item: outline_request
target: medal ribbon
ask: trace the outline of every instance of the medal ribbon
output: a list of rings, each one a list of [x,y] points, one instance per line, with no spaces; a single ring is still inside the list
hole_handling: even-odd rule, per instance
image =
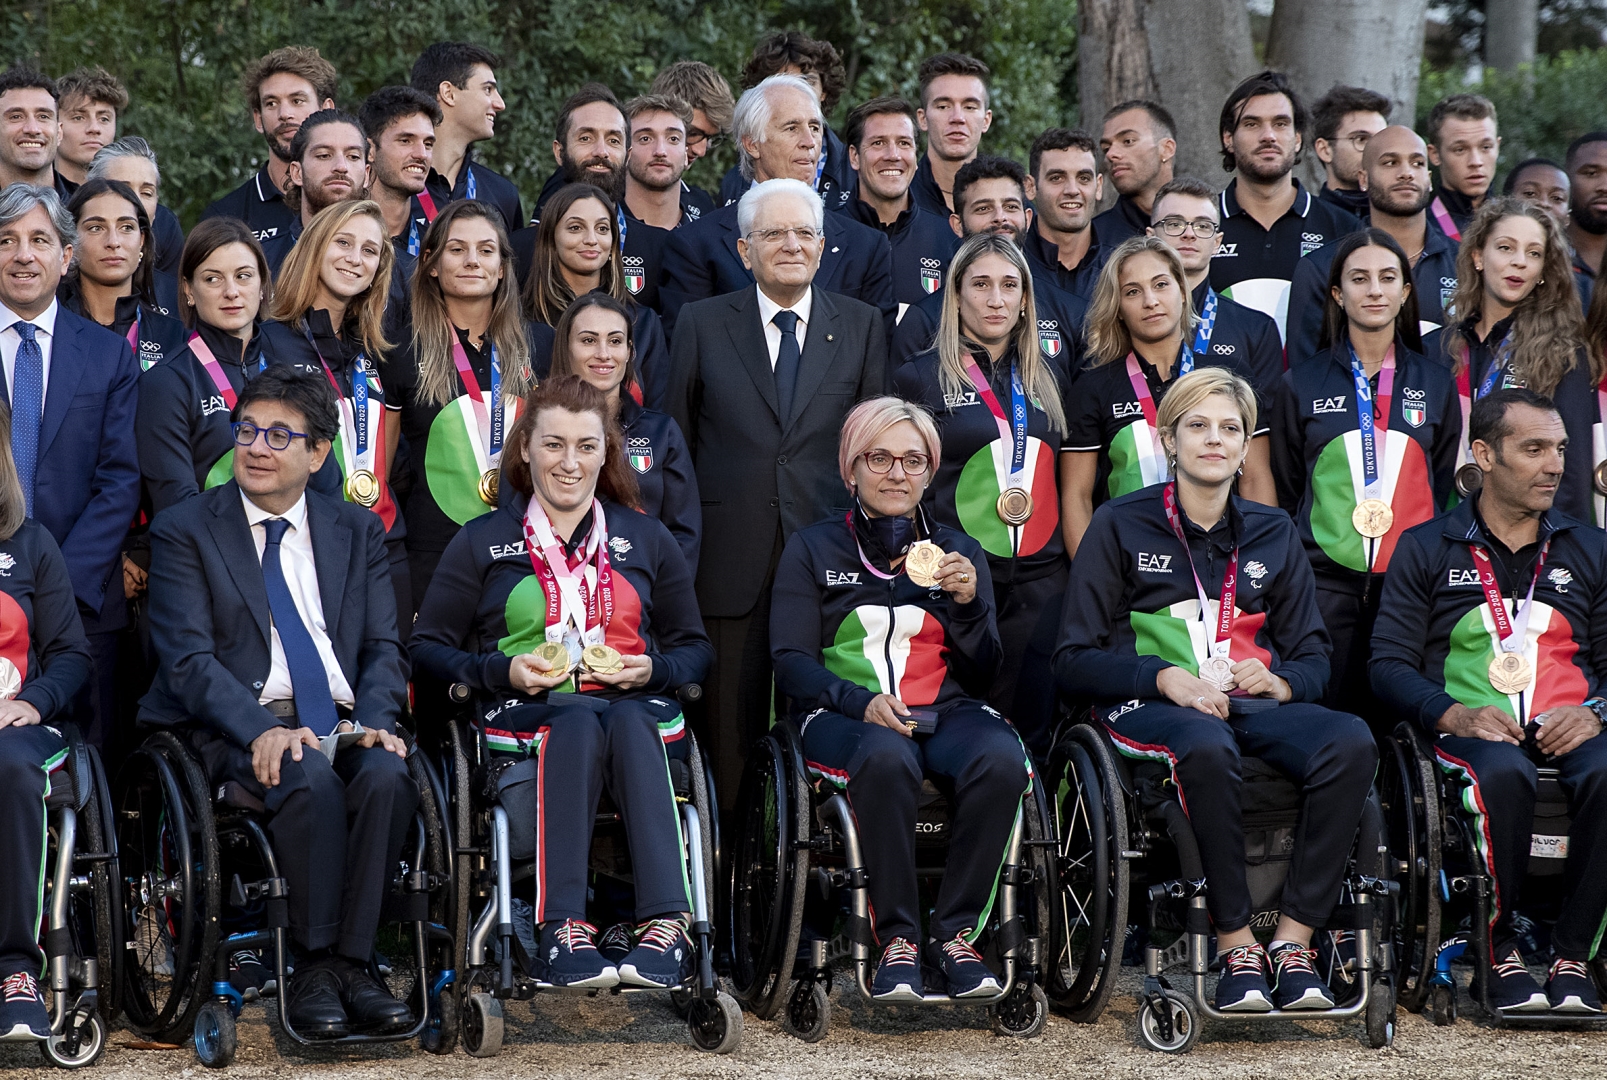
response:
[[[1515,607],[1513,619],[1509,620],[1490,556],[1480,544],[1469,544],[1469,549],[1479,574],[1479,581],[1496,630],[1502,653],[1522,653],[1532,606],[1533,596],[1551,543],[1549,538],[1542,544],[1536,563],[1534,575],[1522,605]]]
[[[466,199],[473,200],[477,198],[477,182],[473,171],[472,164],[466,164]]]
[[[379,478],[374,466],[374,451],[370,449],[368,418],[369,404],[369,390],[363,355],[359,354],[352,364],[352,394],[350,400],[346,397],[334,373],[318,349],[310,331],[304,328],[307,339],[318,357],[323,370],[336,395],[342,430],[341,442],[344,460],[345,477],[349,481],[357,469],[365,469]]]
[[[135,312],[135,317],[125,336],[133,351],[137,360],[140,354],[140,348],[139,344],[140,338],[141,312],[137,306]]]
[[[1461,242],[1461,235],[1448,210],[1439,196],[1435,196],[1431,204],[1431,209],[1437,222],[1448,237],[1455,241]]]
[[[545,638],[569,645],[570,632],[587,645],[602,644],[614,610],[612,571],[606,552],[606,521],[601,503],[595,497],[592,505],[593,525],[573,567],[537,498],[531,497],[523,522],[527,551],[533,570],[541,584],[546,602]],[[579,649],[571,648],[571,656],[578,658]],[[576,567],[585,567],[581,574],[575,573]]]
[[[1382,500],[1383,490],[1380,459],[1384,452],[1395,367],[1394,347],[1392,343],[1379,373],[1378,408],[1376,419],[1369,378],[1353,347],[1349,348],[1352,374],[1355,385],[1359,429],[1361,438],[1364,483],[1363,498]]]
[[[856,550],[862,564],[874,576],[883,580],[894,580],[901,575],[897,573],[885,573],[876,568],[868,558],[859,542],[853,522],[853,513],[851,511],[845,515],[845,522],[856,546]]]
[[[1129,353],[1126,362],[1126,368],[1129,379],[1148,426],[1153,444],[1153,458],[1158,464],[1166,461],[1166,453],[1158,431],[1157,410],[1148,382],[1139,364],[1135,353]],[[1164,472],[1154,480],[1147,477],[1141,477],[1147,484],[1164,477]]]
[[[188,344],[192,352],[200,361],[225,401],[227,407],[231,412],[237,401],[237,395],[221,365],[209,347],[198,333],[192,332]]]
[[[1197,325],[1195,338],[1192,349],[1194,354],[1206,355],[1209,349],[1218,307],[1218,294],[1208,286],[1206,298]],[[1193,361],[1190,357],[1187,361],[1188,367],[1179,371],[1182,375],[1193,369]]]
[[[1209,656],[1230,658],[1231,632],[1235,619],[1236,584],[1240,552],[1237,543],[1223,577],[1218,616],[1208,648]],[[1176,484],[1173,480],[1163,490],[1163,502],[1167,518],[1182,547],[1196,585],[1199,600],[1201,620],[1208,625],[1209,600],[1193,561],[1190,547],[1186,538],[1177,504]]]
[[[1593,501],[1596,511],[1598,524],[1607,529],[1607,502],[1604,502],[1603,494],[1596,486],[1595,471],[1600,469],[1607,460],[1607,446],[1603,443],[1607,435],[1607,376],[1604,376],[1596,391],[1598,402],[1598,420],[1593,426],[1593,474],[1592,478],[1593,494]]]
[[[425,190],[418,193],[415,197],[424,213],[427,223],[433,223],[438,213],[432,196]],[[408,251],[410,255],[415,256],[419,254],[421,244],[417,219],[412,217],[410,224]]]
[[[1511,330],[1496,349],[1490,366],[1482,380],[1476,396],[1471,389],[1471,355],[1467,348],[1463,347],[1461,370],[1455,375],[1462,419],[1462,435],[1457,462],[1458,467],[1471,461],[1470,438],[1469,429],[1472,404],[1491,392],[1504,369],[1510,354],[1511,344]]]
[[[1008,473],[1000,485],[1002,492],[1006,487],[1019,488],[1025,485],[1024,471],[1026,458],[1028,417],[1025,395],[1017,367],[1012,364],[1010,389],[1011,399],[1011,411],[1007,416],[988,380],[973,357],[967,363],[967,374],[995,420],[1002,438],[1012,448]]]
[[[505,408],[501,393],[501,381],[500,363],[493,343],[490,348],[491,402],[489,415],[475,375],[463,345],[454,334],[453,353],[454,363],[467,391],[475,417],[477,430],[470,433],[477,445],[485,445],[488,464],[493,468],[498,466],[503,443],[505,416]]]

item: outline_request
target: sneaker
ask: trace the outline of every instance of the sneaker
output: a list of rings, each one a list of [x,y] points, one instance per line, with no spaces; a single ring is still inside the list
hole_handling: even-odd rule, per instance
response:
[[[684,924],[679,919],[659,918],[638,926],[637,943],[618,965],[619,979],[622,984],[663,989],[682,985],[692,978],[695,968],[695,951]]]
[[[551,921],[540,926],[538,964],[544,969],[541,974],[543,980],[555,986],[586,988],[605,988],[614,986],[620,981],[617,969],[601,955],[595,944],[596,928],[581,920]]]
[[[238,950],[229,957],[229,981],[245,1002],[252,1002],[276,992],[277,984],[274,974],[262,961],[258,953],[248,950]]]
[[[872,997],[878,1000],[896,1002],[902,1001],[919,1002],[925,997],[919,951],[913,943],[901,937],[894,937],[888,944],[876,969],[872,985]]]
[[[1493,965],[1491,997],[1496,1007],[1504,1013],[1547,1012],[1551,1007],[1550,1001],[1530,974],[1518,949],[1513,948],[1506,957]]]
[[[1273,993],[1273,1004],[1279,1010],[1321,1010],[1334,1008],[1335,1001],[1328,987],[1318,975],[1315,968],[1316,950],[1292,944],[1285,944],[1271,953],[1270,960],[1275,982]]]
[[[940,968],[945,978],[947,993],[953,1000],[996,995],[1000,992],[1000,985],[980,954],[962,934],[948,941],[928,943],[929,958],[932,966]]]
[[[33,1041],[49,1039],[51,1033],[51,1021],[46,1005],[34,976],[27,972],[17,972],[0,981],[0,1041]]]
[[[615,923],[606,929],[596,943],[598,950],[608,962],[618,965],[632,950],[635,944],[634,930],[630,923]]]
[[[1562,1013],[1593,1014],[1602,1012],[1599,996],[1585,963],[1557,958],[1551,966],[1545,990],[1551,1009]]]
[[[1216,987],[1215,1006],[1219,1011],[1236,1012],[1266,1012],[1272,1010],[1271,993],[1266,977],[1267,959],[1264,947],[1257,942],[1229,950],[1220,959],[1221,972]]]

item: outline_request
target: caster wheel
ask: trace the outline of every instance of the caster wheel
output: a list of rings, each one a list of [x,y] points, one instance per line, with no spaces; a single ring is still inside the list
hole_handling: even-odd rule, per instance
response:
[[[1044,1030],[1048,1015],[1048,999],[1045,990],[1035,983],[1029,985],[1018,982],[1007,996],[988,1008],[993,1029],[999,1035],[1024,1039],[1037,1037]]]
[[[1454,986],[1435,984],[1430,991],[1428,1004],[1431,1017],[1436,1026],[1450,1026],[1456,1022],[1457,1016],[1456,990]]]
[[[825,1037],[829,1026],[831,1008],[826,989],[822,983],[812,980],[806,982],[795,982],[781,1018],[781,1025],[784,1031],[807,1043],[817,1042]]]
[[[1186,1053],[1197,1040],[1199,1032],[1198,1018],[1191,1000],[1176,991],[1166,989],[1161,991],[1163,1003],[1170,1015],[1170,1038],[1163,1035],[1161,1020],[1151,999],[1147,996],[1141,999],[1138,1021],[1138,1029],[1141,1040],[1151,1050],[1174,1054]]]
[[[431,1002],[430,1021],[419,1037],[421,1048],[430,1053],[438,1055],[450,1055],[458,1044],[461,1028],[459,998],[455,987],[449,985]]]
[[[96,1010],[86,1019],[41,1043],[41,1049],[47,1061],[55,1067],[67,1069],[81,1068],[94,1064],[105,1048],[107,1031],[104,1020]],[[233,1028],[231,1023],[230,1031],[232,1036]]]
[[[1372,985],[1365,1013],[1366,1038],[1368,1046],[1374,1049],[1390,1048],[1394,1040],[1397,1012],[1397,994],[1393,984],[1380,980]]]
[[[198,1011],[194,1022],[193,1041],[198,1060],[207,1068],[226,1068],[233,1062],[237,1047],[236,1017],[228,1005],[220,1001],[212,1000],[204,1003]]]
[[[489,994],[475,993],[469,996],[462,1011],[461,1042],[466,1052],[472,1057],[487,1058],[495,1056],[501,1049],[504,1036],[503,1009],[501,1001]]]
[[[715,1001],[699,998],[693,1001],[688,1020],[689,1031],[694,1045],[702,1051],[718,1054],[726,1054],[734,1051],[740,1042],[743,1029],[743,1020],[740,1008],[729,994],[721,991]]]

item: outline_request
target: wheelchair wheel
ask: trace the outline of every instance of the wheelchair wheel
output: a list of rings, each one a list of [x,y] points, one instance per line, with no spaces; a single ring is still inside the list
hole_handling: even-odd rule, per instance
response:
[[[687,1021],[693,1044],[701,1051],[717,1054],[732,1053],[740,1043],[743,1030],[742,1012],[735,999],[721,991],[714,1000],[699,998],[694,1001]]]
[[[739,805],[741,817],[732,873],[731,932],[732,986],[741,1002],[762,1019],[771,1019],[779,1009],[790,982],[798,946],[809,865],[810,796],[797,757],[782,745],[783,726],[751,749]]]
[[[128,952],[122,936],[124,927],[123,893],[114,812],[108,780],[98,751],[86,745],[94,794],[79,818],[82,838],[81,850],[107,857],[92,864],[89,871],[91,919],[94,931],[94,949],[99,968],[98,1007],[108,1025],[119,1014],[124,986],[124,960]],[[86,947],[79,955],[89,955]]]
[[[198,1060],[207,1068],[226,1068],[232,1064],[237,1050],[237,1028],[235,1015],[226,1003],[216,1000],[209,1000],[203,1004],[197,1013],[194,1024],[194,1047]]]
[[[452,835],[456,838],[457,850],[472,847],[474,834],[474,810],[471,793],[471,777],[473,770],[473,759],[464,743],[464,725],[454,720],[449,724],[451,759],[449,772],[444,778],[451,799]],[[455,963],[462,963],[468,944],[473,893],[473,882],[477,856],[464,850],[452,859],[452,882],[448,901],[449,920],[445,924],[452,933],[456,952]]]
[[[105,1048],[107,1033],[107,1023],[97,1008],[80,1022],[74,1024],[70,1021],[61,1034],[52,1036],[40,1044],[45,1058],[53,1066],[65,1069],[77,1069],[92,1065],[99,1059]]]
[[[1389,1048],[1393,1043],[1397,1013],[1397,997],[1393,981],[1381,979],[1372,984],[1365,1014],[1365,1025],[1367,1044],[1374,1049]]]
[[[1389,831],[1389,848],[1396,861],[1394,876],[1401,886],[1393,931],[1398,998],[1411,1011],[1420,1012],[1429,998],[1437,945],[1441,938],[1442,898],[1438,887],[1444,840],[1437,774],[1433,763],[1420,752],[1416,734],[1403,724],[1394,736],[1385,740],[1379,768],[1378,793]]]
[[[1025,1039],[1037,1037],[1045,1028],[1048,1016],[1048,997],[1043,988],[1036,984],[1017,982],[1006,997],[989,1007],[990,1020],[995,1033],[1003,1036]]]
[[[1163,1032],[1161,1018],[1157,1013],[1155,1003],[1147,996],[1142,998],[1137,1022],[1140,1038],[1149,1049],[1164,1053],[1181,1054],[1191,1050],[1199,1035],[1198,1017],[1192,1000],[1183,994],[1170,989],[1160,991],[1163,1006],[1169,1014],[1169,1032]]]
[[[1119,974],[1129,897],[1129,869],[1123,854],[1128,845],[1126,809],[1114,759],[1098,732],[1089,725],[1073,725],[1058,747],[1054,758],[1061,763],[1057,811],[1058,869],[1052,924],[1053,934],[1046,990],[1058,1009],[1075,1022],[1092,1023],[1099,1018],[1113,991]]]
[[[501,1001],[488,993],[475,993],[468,996],[462,1015],[462,1028],[461,1041],[464,1049],[472,1057],[489,1058],[499,1053],[503,1043],[504,1033],[503,1005]]]
[[[431,1002],[431,1021],[419,1035],[421,1049],[437,1055],[450,1055],[456,1047],[461,1033],[459,998],[455,985],[447,985]]]
[[[210,973],[218,944],[220,901],[219,847],[206,778],[184,746],[171,733],[158,732],[132,755],[120,775],[116,802],[127,925],[125,930],[132,954],[125,965],[124,1013],[131,1028],[160,1042],[179,1042],[190,1034],[195,1014],[210,994]]]
[[[784,1009],[781,1013],[781,1025],[784,1031],[806,1043],[818,1042],[826,1036],[829,1027],[831,1007],[826,988],[818,981],[811,979],[807,981],[794,981]]]
[[[1436,1026],[1453,1026],[1457,1019],[1457,991],[1455,986],[1438,983],[1430,987],[1427,996],[1427,1006],[1431,1019]]]

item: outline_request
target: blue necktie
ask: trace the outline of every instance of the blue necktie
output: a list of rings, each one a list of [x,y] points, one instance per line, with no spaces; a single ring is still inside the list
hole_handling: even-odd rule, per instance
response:
[[[273,623],[277,630],[290,674],[299,723],[321,738],[333,732],[338,722],[336,708],[330,692],[324,664],[311,636],[296,607],[281,564],[281,542],[290,524],[286,519],[269,519],[263,522],[267,539],[262,558],[262,570]]]
[[[34,495],[38,461],[43,391],[43,362],[42,351],[36,337],[36,328],[32,323],[20,320],[13,325],[21,340],[15,359],[11,399],[12,409],[11,445],[23,490],[28,517],[34,516]]]
[[[781,330],[781,340],[775,367],[775,375],[780,419],[785,423],[791,414],[801,357],[796,331],[799,316],[789,309],[776,312],[771,321]]]

